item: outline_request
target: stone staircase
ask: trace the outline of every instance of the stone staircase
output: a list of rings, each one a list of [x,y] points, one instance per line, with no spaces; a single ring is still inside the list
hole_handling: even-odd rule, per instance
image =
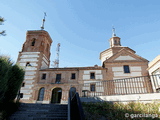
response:
[[[8,118],[8,120],[67,120],[68,111],[68,107],[67,105],[59,104],[34,104],[22,103],[19,108],[18,111],[17,111]]]

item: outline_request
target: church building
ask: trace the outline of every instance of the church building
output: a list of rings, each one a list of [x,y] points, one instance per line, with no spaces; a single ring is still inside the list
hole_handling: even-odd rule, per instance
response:
[[[105,50],[100,53],[100,59],[102,63],[102,67],[97,65],[89,67],[76,67],[54,68],[50,68],[50,48],[52,43],[52,39],[47,31],[43,30],[39,30],[27,31],[26,35],[26,39],[20,52],[17,61],[17,63],[25,69],[25,76],[20,92],[23,93],[23,97],[21,100],[22,102],[31,103],[67,103],[68,99],[68,92],[71,87],[76,88],[77,92],[81,93],[82,92],[88,91],[91,96],[96,92],[100,95],[106,95],[105,92],[109,89],[113,89],[115,85],[111,84],[112,85],[105,86],[99,82],[115,80],[119,79],[130,78],[140,76],[147,76],[148,74],[147,67],[148,69],[148,60],[145,59],[137,55],[135,51],[128,47],[121,46],[121,42],[120,37],[116,36],[114,28],[113,30],[113,34],[109,41],[111,47]],[[116,92],[114,89],[112,92]]]

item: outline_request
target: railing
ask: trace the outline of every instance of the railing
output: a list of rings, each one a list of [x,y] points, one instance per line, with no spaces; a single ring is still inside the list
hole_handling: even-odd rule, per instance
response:
[[[118,95],[135,94],[140,94],[149,93],[160,92],[160,75],[158,74],[159,75],[145,76],[129,78],[114,80],[110,80],[98,82],[94,82],[82,84],[79,87],[79,93],[81,97],[92,97],[97,96],[114,95]],[[91,87],[94,87],[94,89],[92,88],[91,90]]]
[[[85,119],[83,110],[79,96],[79,94],[77,93],[75,88],[70,88],[68,100],[68,120],[84,120]]]

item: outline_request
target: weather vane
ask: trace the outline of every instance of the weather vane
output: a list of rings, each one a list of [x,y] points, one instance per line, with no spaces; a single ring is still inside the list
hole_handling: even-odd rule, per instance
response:
[[[44,12],[44,17],[42,21],[41,31],[42,29],[43,31],[44,27],[45,17],[46,15],[47,17],[46,12]]]
[[[115,29],[113,25],[112,28],[112,37],[115,37],[116,36],[115,31]]]

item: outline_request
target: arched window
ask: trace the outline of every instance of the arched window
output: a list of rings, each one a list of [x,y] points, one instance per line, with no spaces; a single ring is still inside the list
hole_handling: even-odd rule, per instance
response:
[[[31,44],[31,46],[34,46],[35,44],[36,39],[34,37]]]
[[[45,88],[44,87],[40,89],[39,92],[38,97],[38,101],[43,101]]]

